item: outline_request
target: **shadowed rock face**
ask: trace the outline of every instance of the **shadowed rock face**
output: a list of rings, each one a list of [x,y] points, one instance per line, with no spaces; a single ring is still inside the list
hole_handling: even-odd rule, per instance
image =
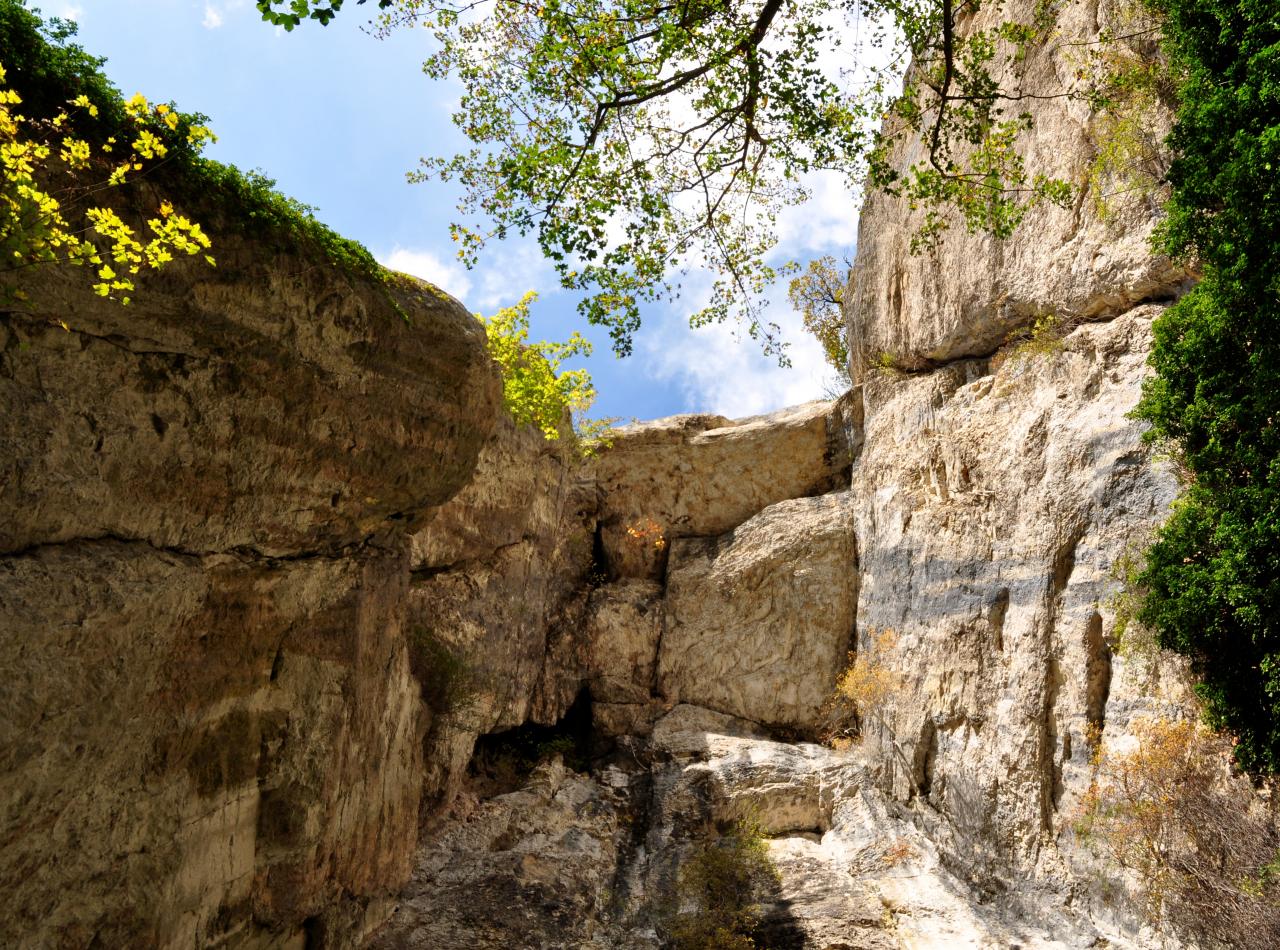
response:
[[[484,348],[482,329],[460,304],[421,282],[398,277],[385,283],[347,277],[324,263],[224,236],[217,270],[181,261],[150,278],[127,309],[92,296],[80,273],[36,272],[28,292],[34,314],[7,312],[0,327],[0,395],[7,410],[0,422],[0,501],[7,515],[0,525],[0,552],[83,538],[118,537],[201,555],[238,549],[275,557],[337,552],[383,531],[402,531],[465,484],[497,415],[500,387]]]
[[[0,802],[5,844],[0,861],[0,943],[12,946],[193,946],[329,933],[354,940],[409,871],[422,785],[423,713],[406,651],[410,569],[406,533],[468,481],[499,414],[500,386],[477,323],[460,304],[423,283],[397,278],[386,284],[348,277],[323,261],[216,234],[219,269],[179,264],[152,278],[127,310],[81,290],[82,275],[33,272],[27,311],[0,313],[0,506],[0,705]]]

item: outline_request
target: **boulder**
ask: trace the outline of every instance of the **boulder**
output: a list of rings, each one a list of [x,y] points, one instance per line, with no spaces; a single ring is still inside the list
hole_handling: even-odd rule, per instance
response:
[[[845,665],[853,636],[858,588],[853,498],[840,493],[776,503],[717,539],[684,539],[674,543],[667,580],[666,623],[659,655],[659,692],[670,701],[696,704],[762,723],[795,729],[814,729]]]

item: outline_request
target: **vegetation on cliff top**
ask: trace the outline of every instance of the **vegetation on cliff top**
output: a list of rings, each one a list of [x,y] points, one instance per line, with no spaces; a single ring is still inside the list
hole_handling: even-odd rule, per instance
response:
[[[129,169],[131,179],[147,177],[207,225],[209,216],[217,216],[219,229],[237,229],[256,238],[284,242],[317,252],[348,271],[381,280],[385,271],[362,244],[342,237],[315,218],[314,209],[276,191],[272,180],[256,172],[245,172],[200,155],[202,144],[211,137],[204,125],[206,116],[181,111],[172,103],[149,106],[146,116],[138,115],[138,96],[127,100],[102,72],[103,59],[91,55],[74,42],[75,23],[52,18],[46,22],[22,0],[0,0],[0,59],[6,70],[9,89],[20,98],[24,129],[49,130],[59,125],[59,139],[69,136],[92,152],[89,166],[60,169],[84,177],[97,169],[105,181],[115,167],[110,160],[145,132],[152,146],[144,167]],[[29,248],[36,230],[48,217],[5,219],[2,240]],[[4,181],[5,194],[17,194],[23,185],[6,163]],[[4,141],[19,141],[19,130],[4,134]],[[58,155],[50,155],[49,164],[60,160]]]
[[[567,342],[529,342],[529,306],[537,297],[536,292],[527,292],[519,302],[488,317],[477,315],[485,327],[490,353],[502,369],[505,407],[517,424],[534,426],[549,440],[558,439],[571,425],[575,415],[580,418],[594,402],[596,393],[589,374],[583,369],[561,369],[562,363],[571,357],[591,354],[591,343],[575,331]]]
[[[1156,321],[1152,364],[1157,372],[1146,386],[1137,414],[1152,424],[1151,437],[1168,445],[1188,476],[1185,493],[1149,551],[1140,582],[1149,590],[1139,618],[1157,630],[1161,645],[1191,656],[1202,682],[1199,688],[1211,722],[1237,736],[1236,758],[1247,770],[1280,771],[1280,124],[1280,9],[1270,0],[1150,0],[1165,17],[1165,44],[1180,82],[1178,113],[1170,142],[1175,156],[1168,178],[1173,191],[1160,239],[1167,253],[1197,260],[1204,270],[1201,283]]]
[[[199,225],[163,201],[146,224],[151,235],[139,233],[112,208],[101,205],[102,195],[161,165],[171,155],[195,156],[213,135],[207,128],[165,104],[152,105],[140,94],[127,101],[102,83],[92,61],[76,47],[59,45],[73,30],[55,22],[47,44],[40,35],[40,21],[19,6],[0,6],[0,138],[0,302],[15,303],[28,299],[17,279],[30,269],[63,264],[83,268],[97,295],[129,304],[137,276],[145,269],[160,269],[179,255],[197,255],[209,249],[211,241]],[[65,79],[83,74],[86,80],[78,87]],[[205,262],[214,265],[213,256],[204,254]]]
[[[215,214],[219,230],[237,230],[261,240],[281,242],[319,253],[343,270],[382,281],[387,273],[362,244],[342,237],[315,218],[315,209],[278,192],[270,178],[202,157],[201,146],[213,137],[201,115],[179,111],[173,103],[152,105],[140,93],[127,101],[101,70],[104,62],[73,42],[76,24],[55,19],[45,22],[21,0],[0,0],[0,142],[3,146],[3,177],[0,184],[0,287],[21,298],[18,275],[29,266],[58,264],[89,265],[98,294],[127,300],[142,267],[160,267],[176,254],[204,252],[211,243],[199,224],[174,209],[173,202],[191,205],[194,215]],[[483,321],[490,351],[503,373],[505,405],[517,423],[536,426],[548,439],[557,439],[572,413],[584,413],[596,395],[587,371],[560,369],[564,359],[590,353],[590,344],[577,333],[566,343],[528,341],[528,305],[536,295],[529,296]],[[155,235],[144,244],[113,209],[96,207],[104,187],[119,187],[142,177],[155,181],[173,199],[161,202],[149,224]],[[587,431],[581,443],[588,452],[599,440],[601,424],[581,419]],[[45,183],[49,177],[59,180],[56,188]]]

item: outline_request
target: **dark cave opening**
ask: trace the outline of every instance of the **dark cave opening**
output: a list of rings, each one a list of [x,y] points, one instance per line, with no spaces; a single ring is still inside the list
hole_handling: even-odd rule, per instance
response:
[[[513,790],[524,783],[537,766],[559,755],[567,767],[579,772],[588,771],[594,761],[607,754],[612,749],[612,743],[600,736],[594,726],[590,690],[584,686],[561,718],[555,724],[545,725],[529,722],[514,728],[478,737],[467,772],[486,796]]]

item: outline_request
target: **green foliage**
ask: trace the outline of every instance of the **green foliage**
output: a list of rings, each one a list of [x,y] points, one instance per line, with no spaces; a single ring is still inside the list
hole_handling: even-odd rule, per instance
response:
[[[1093,112],[1091,135],[1097,151],[1089,169],[1088,190],[1094,213],[1106,221],[1118,207],[1155,197],[1167,172],[1166,151],[1159,119],[1176,98],[1177,77],[1173,63],[1159,52],[1158,39],[1162,19],[1149,0],[1132,0],[1117,10],[1120,34],[1104,33],[1102,45],[1090,48],[1081,65],[1095,76],[1090,99]]]
[[[671,945],[676,950],[754,950],[758,945],[754,936],[760,924],[759,899],[780,880],[770,856],[762,828],[755,820],[744,819],[733,823],[718,838],[703,845],[680,868],[677,886],[677,910],[669,926]]]
[[[426,706],[438,715],[453,715],[469,707],[476,699],[479,687],[477,673],[461,652],[443,642],[430,630],[417,628],[410,632],[409,641],[410,668],[419,684],[421,697]]]
[[[325,26],[342,8],[344,0],[257,0],[257,6],[264,20],[275,25],[283,27],[287,31],[291,31],[305,19],[313,19]],[[384,9],[393,5],[394,0],[377,0],[378,7]],[[356,0],[356,4],[364,4],[368,0]]]
[[[897,355],[888,351],[881,351],[869,360],[868,368],[884,376],[891,377],[901,377],[905,372]]]
[[[1149,678],[1154,672],[1159,653],[1159,645],[1155,632],[1140,619],[1147,595],[1142,579],[1146,565],[1145,554],[1141,547],[1135,545],[1124,552],[1112,565],[1111,577],[1120,582],[1120,586],[1106,604],[1113,613],[1113,622],[1108,639],[1113,653],[1144,668]]]
[[[1268,0],[1157,0],[1166,21],[1166,47],[1180,79],[1180,105],[1170,142],[1176,154],[1168,175],[1173,191],[1161,238],[1166,252],[1198,258],[1204,269],[1203,281],[1155,322],[1153,368],[1136,415],[1152,423],[1151,438],[1168,443],[1191,478],[1186,492],[1151,548],[1141,582],[1149,591],[1140,618],[1157,630],[1161,644],[1191,657],[1203,682],[1199,688],[1210,722],[1237,735],[1237,761],[1248,770],[1280,770],[1280,471],[1280,275],[1280,8]]]
[[[5,39],[5,61],[0,63],[0,300],[27,299],[16,278],[31,267],[70,265],[87,269],[96,294],[128,304],[140,271],[159,269],[181,255],[199,255],[212,245],[202,228],[165,201],[147,223],[150,235],[139,235],[114,209],[98,204],[107,192],[174,156],[194,157],[213,134],[205,127],[167,104],[152,105],[140,94],[125,102],[96,73],[98,62],[69,41],[75,25],[54,21],[48,26],[18,3],[0,3],[0,38]]]
[[[387,273],[364,246],[357,241],[343,237],[315,217],[317,209],[276,191],[274,180],[255,170],[247,171],[202,157],[187,169],[183,189],[199,190],[216,207],[225,214],[229,222],[246,234],[296,244],[322,254],[331,262],[350,273],[360,274],[378,280],[385,280]]]
[[[530,290],[515,306],[501,309],[491,317],[477,316],[485,326],[490,354],[501,367],[504,389],[504,405],[518,424],[536,426],[548,440],[560,438],[572,413],[583,413],[592,405],[596,394],[589,375],[585,369],[560,370],[562,363],[571,357],[591,354],[591,344],[576,331],[567,342],[528,342],[529,326],[529,306],[538,296]],[[596,426],[588,424],[586,446],[597,444],[603,436]]]
[[[1065,337],[1073,327],[1072,323],[1064,319],[1054,311],[1045,311],[1036,316],[1030,326],[1024,328],[1012,335],[1008,342],[1012,345],[1006,358],[1010,360],[1024,360],[1051,356],[1061,351]]]
[[[836,171],[855,189],[864,179],[930,210],[918,247],[929,247],[948,225],[953,207],[966,227],[1006,237],[1035,203],[1068,201],[1069,184],[1028,174],[1016,147],[1030,120],[1017,103],[1030,95],[1074,95],[1065,88],[1022,90],[1022,65],[1031,46],[1046,41],[1054,26],[1056,3],[1040,2],[1027,22],[991,17],[991,29],[956,31],[956,20],[969,5],[946,0],[696,0],[674,4],[659,0],[380,0],[379,31],[420,24],[433,35],[437,47],[424,64],[428,76],[458,80],[464,89],[454,121],[475,146],[454,156],[425,158],[417,178],[451,179],[462,186],[461,220],[452,226],[461,259],[471,265],[489,241],[515,234],[535,236],[565,288],[581,293],[580,313],[591,323],[608,327],[616,353],[628,354],[644,303],[679,297],[681,276],[694,261],[716,275],[708,301],[689,318],[695,327],[732,317],[784,365],[787,361],[777,326],[764,318],[765,293],[779,278],[796,272],[794,262],[771,263],[780,210],[808,199],[807,174]],[[266,18],[290,27],[308,17],[328,23],[341,4],[336,0],[260,0]],[[826,63],[855,43],[865,54],[856,84]],[[923,157],[902,174],[890,158],[902,138],[924,139]],[[1011,5],[1010,0],[985,0],[984,14]],[[907,60],[915,63],[898,94]]]
[[[849,267],[847,261],[842,268],[833,257],[826,256],[809,262],[805,271],[789,282],[788,297],[793,307],[801,314],[804,328],[820,342],[828,364],[835,370],[838,378],[847,385],[850,381],[849,372],[850,356],[846,340],[842,303]]]
[[[102,180],[108,178],[114,166],[101,164],[111,155],[123,153],[144,131],[152,138],[152,157],[143,159],[143,169],[130,168],[124,178],[150,178],[174,199],[195,208],[202,218],[221,217],[221,228],[236,228],[255,237],[282,240],[316,252],[347,271],[382,280],[386,274],[362,245],[341,237],[315,218],[314,209],[274,191],[274,181],[256,172],[243,172],[200,155],[201,148],[210,136],[203,115],[181,112],[171,103],[153,105],[138,97],[126,100],[101,70],[105,60],[90,55],[74,42],[75,24],[53,18],[46,21],[26,7],[24,0],[0,0],[0,60],[8,72],[9,87],[21,97],[24,117],[31,126],[46,128],[64,111],[69,115],[63,126],[98,155]],[[83,197],[99,186],[95,181],[72,189],[71,204],[85,205]],[[15,232],[11,224],[4,224],[0,240],[10,240]],[[161,225],[172,225],[177,214],[159,218]],[[76,173],[88,181],[93,167]]]

